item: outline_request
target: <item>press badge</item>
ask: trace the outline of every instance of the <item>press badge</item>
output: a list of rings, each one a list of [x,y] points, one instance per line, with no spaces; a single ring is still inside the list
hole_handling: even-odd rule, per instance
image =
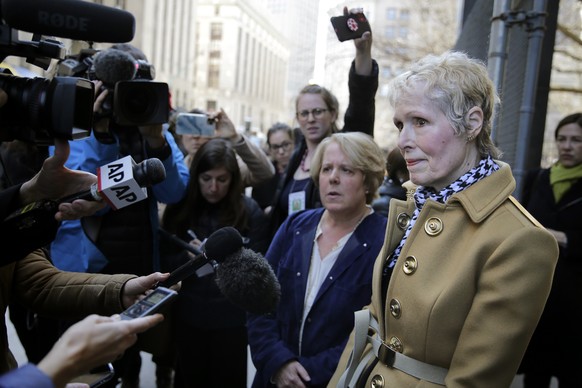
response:
[[[288,214],[290,215],[295,212],[302,210],[304,210],[306,207],[305,191],[300,191],[298,192],[294,192],[289,194],[288,201]]]

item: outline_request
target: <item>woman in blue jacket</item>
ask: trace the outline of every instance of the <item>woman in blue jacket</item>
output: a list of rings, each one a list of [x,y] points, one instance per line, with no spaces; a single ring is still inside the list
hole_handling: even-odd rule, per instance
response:
[[[373,264],[381,247],[387,219],[375,213],[370,205],[383,178],[384,158],[382,152],[370,136],[356,132],[335,134],[323,140],[313,157],[311,177],[318,187],[323,208],[301,211],[290,216],[278,230],[266,256],[281,284],[281,301],[275,313],[268,315],[250,315],[247,323],[252,359],[257,370],[253,387],[281,386],[312,387],[325,386],[331,377],[354,324],[354,312],[370,302]]]

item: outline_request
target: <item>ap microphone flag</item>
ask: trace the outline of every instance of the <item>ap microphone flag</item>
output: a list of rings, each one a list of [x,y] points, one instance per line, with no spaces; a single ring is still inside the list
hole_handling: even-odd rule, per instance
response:
[[[135,163],[130,155],[100,167],[97,172],[98,180],[98,191],[103,199],[104,198],[111,207],[116,210],[130,205],[134,203],[138,202],[147,198],[147,189],[140,186],[133,174],[133,168]]]

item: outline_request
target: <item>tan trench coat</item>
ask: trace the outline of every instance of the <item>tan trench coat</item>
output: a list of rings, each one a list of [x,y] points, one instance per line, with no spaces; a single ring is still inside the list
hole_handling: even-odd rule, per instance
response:
[[[501,169],[462,192],[452,196],[445,206],[430,200],[426,203],[405,244],[393,271],[387,295],[381,295],[381,275],[384,262],[401,240],[405,228],[397,226],[399,217],[401,222],[412,215],[414,204],[412,200],[391,202],[385,241],[375,265],[371,311],[380,323],[381,338],[395,350],[421,361],[449,369],[445,382],[447,387],[501,388],[510,386],[530,338],[541,314],[550,289],[554,268],[559,254],[556,240],[510,196],[515,188],[515,181],[507,164],[497,161]],[[365,387],[392,387],[435,387],[440,386],[416,378],[378,362],[366,379]],[[353,333],[329,386],[334,387],[345,368],[353,343]],[[383,300],[387,301],[383,312]]]

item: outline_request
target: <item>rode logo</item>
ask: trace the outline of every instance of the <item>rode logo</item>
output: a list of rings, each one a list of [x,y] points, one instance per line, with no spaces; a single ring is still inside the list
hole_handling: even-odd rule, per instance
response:
[[[77,17],[70,15],[65,15],[60,13],[43,11],[38,11],[38,20],[40,24],[52,27],[69,29],[70,30],[82,31],[84,32],[88,31],[90,19],[85,17]]]

